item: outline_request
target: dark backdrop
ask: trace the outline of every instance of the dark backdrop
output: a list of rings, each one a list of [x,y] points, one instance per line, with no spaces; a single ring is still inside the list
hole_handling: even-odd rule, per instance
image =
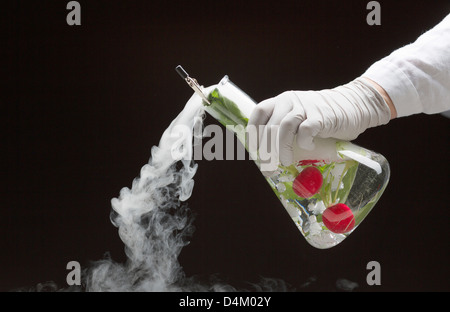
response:
[[[321,89],[343,84],[363,73],[370,64],[411,41],[437,23],[450,12],[449,1],[381,1],[381,26],[367,26],[367,1],[207,1],[81,1],[81,26],[67,26],[66,1],[3,2],[0,24],[2,62],[1,91],[2,180],[0,210],[0,290],[9,290],[32,286],[50,280],[64,287],[67,261],[75,260],[86,266],[93,260],[101,260],[107,251],[115,261],[124,261],[123,245],[109,219],[111,198],[118,196],[120,188],[130,185],[150,156],[150,148],[157,144],[163,131],[182,108],[192,92],[173,70],[180,63],[204,85],[216,84],[225,73],[257,102],[290,89]],[[449,175],[449,120],[440,115],[414,115],[367,131],[355,140],[357,144],[382,153],[390,162],[392,172],[390,184],[374,210],[355,232],[339,246],[328,250],[317,250],[307,243],[290,220],[255,166],[249,161],[200,161],[193,194],[188,203],[196,215],[196,231],[179,258],[187,276],[217,274],[231,281],[257,281],[259,276],[279,278],[298,290],[334,291],[336,279],[344,278],[359,284],[359,291],[449,291],[448,179]],[[368,286],[366,264],[373,259],[381,264],[381,286]]]

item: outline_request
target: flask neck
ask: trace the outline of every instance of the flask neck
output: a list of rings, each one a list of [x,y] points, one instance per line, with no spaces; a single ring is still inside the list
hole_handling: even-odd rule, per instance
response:
[[[256,106],[256,102],[229,80],[228,76],[225,76],[217,85],[210,88],[211,92],[207,96],[210,105],[205,105],[205,110],[229,130],[234,132],[243,145],[248,149],[245,136],[249,117]],[[329,138],[314,138],[315,146],[314,150],[310,151],[299,148],[296,143],[294,146],[294,161],[309,160],[320,160],[327,163],[341,160],[337,153],[336,146],[337,140]]]

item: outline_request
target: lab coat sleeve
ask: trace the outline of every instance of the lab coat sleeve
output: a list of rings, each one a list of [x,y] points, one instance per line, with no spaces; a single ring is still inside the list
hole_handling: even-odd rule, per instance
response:
[[[383,87],[390,97],[397,111],[398,117],[421,113],[432,114],[450,110],[450,14],[446,18],[433,28],[423,34],[414,42],[396,50],[389,55],[370,66],[362,76],[371,79]]]

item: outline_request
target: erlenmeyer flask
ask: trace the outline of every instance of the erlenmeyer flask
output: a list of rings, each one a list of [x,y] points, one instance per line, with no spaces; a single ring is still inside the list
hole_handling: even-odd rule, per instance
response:
[[[294,164],[289,167],[278,165],[274,174],[265,178],[295,224],[309,244],[317,248],[323,249],[335,246],[341,242],[355,230],[372,209],[381,196],[388,183],[390,172],[388,161],[382,155],[346,141],[315,138],[316,149],[312,152],[294,148]],[[241,143],[247,148],[245,137],[248,118],[257,103],[235,85],[226,76],[216,85],[208,88],[205,95],[209,103],[203,102],[207,112],[230,130],[234,132]],[[257,155],[250,155],[257,165],[261,166]]]

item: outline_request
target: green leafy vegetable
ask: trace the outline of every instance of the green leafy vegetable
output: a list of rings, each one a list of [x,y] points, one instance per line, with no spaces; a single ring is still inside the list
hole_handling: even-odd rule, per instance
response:
[[[206,107],[206,110],[212,114],[216,118],[225,126],[234,126],[241,125],[246,127],[248,123],[248,117],[244,116],[236,104],[232,101],[222,95],[218,89],[215,89],[209,94],[208,99],[211,104]]]

